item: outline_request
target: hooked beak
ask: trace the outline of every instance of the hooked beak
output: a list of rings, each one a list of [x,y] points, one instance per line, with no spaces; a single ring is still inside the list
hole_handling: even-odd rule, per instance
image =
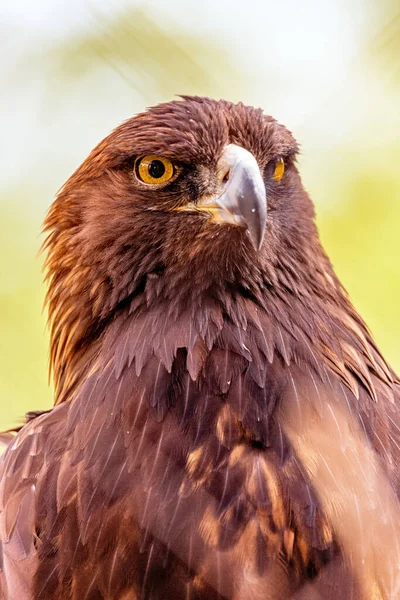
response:
[[[267,203],[265,186],[256,159],[250,152],[239,146],[230,143],[225,148],[219,162],[217,171],[220,184],[220,192],[215,196],[201,200],[199,204],[187,208],[211,214],[214,222],[219,223],[232,224],[246,228],[254,248],[258,251],[262,245],[265,229],[267,213]]]

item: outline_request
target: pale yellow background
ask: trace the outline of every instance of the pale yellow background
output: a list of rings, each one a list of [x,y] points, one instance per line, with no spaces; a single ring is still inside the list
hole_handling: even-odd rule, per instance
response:
[[[392,365],[400,370],[400,230],[400,9],[398,1],[298,0],[275,1],[180,0],[137,2],[64,0],[16,0],[3,6],[0,28],[1,71],[0,252],[0,429],[15,423],[26,410],[49,407],[53,395],[47,384],[48,340],[41,308],[44,292],[37,253],[41,243],[40,225],[56,191],[95,145],[110,129],[146,106],[166,100],[179,93],[210,95],[261,106],[290,128],[302,145],[300,164],[304,182],[316,204],[323,242],[342,280]]]

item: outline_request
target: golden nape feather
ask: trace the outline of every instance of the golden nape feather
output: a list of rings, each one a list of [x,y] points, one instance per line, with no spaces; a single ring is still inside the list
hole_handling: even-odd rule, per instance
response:
[[[303,188],[296,164],[297,145],[291,133],[259,109],[206,98],[187,97],[160,105],[123,123],[98,145],[62,188],[45,219],[51,371],[55,382],[54,408],[44,413],[31,413],[16,435],[1,438],[8,445],[0,464],[0,598],[4,600],[392,600],[400,598],[400,508],[399,501],[400,427],[399,380],[382,357],[368,329],[351,304],[319,242],[312,202]]]

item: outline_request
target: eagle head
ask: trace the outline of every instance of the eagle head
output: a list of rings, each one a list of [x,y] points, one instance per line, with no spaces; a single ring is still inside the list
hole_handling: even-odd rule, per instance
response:
[[[98,145],[62,188],[50,210],[45,223],[49,290],[47,298],[51,327],[51,361],[58,393],[72,386],[78,372],[96,352],[96,344],[110,320],[137,295],[145,292],[150,302],[162,297],[178,307],[208,291],[216,297],[233,288],[255,298],[262,298],[266,286],[275,287],[280,280],[282,286],[294,288],[302,281],[319,276],[318,260],[327,262],[319,245],[312,204],[302,185],[295,163],[298,146],[290,132],[261,110],[239,104],[196,97],[184,97],[180,100],[158,105],[124,122]]]

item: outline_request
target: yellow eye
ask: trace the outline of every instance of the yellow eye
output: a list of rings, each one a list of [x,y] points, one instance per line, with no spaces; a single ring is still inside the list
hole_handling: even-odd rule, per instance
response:
[[[174,173],[174,167],[172,163],[169,159],[155,155],[147,155],[136,160],[135,171],[138,179],[147,184],[158,185],[165,183],[173,177]]]
[[[273,178],[274,181],[279,182],[282,178],[284,174],[285,169],[285,165],[283,159],[279,158],[276,162]]]

